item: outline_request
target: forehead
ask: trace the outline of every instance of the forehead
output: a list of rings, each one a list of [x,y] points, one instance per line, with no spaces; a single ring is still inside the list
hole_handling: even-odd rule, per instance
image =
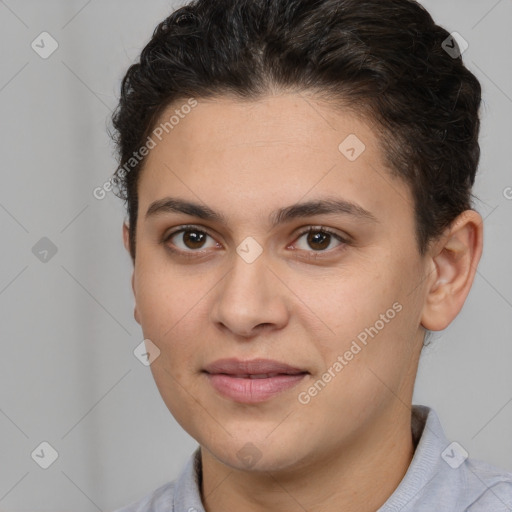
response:
[[[381,210],[385,216],[386,208],[411,209],[409,191],[402,181],[392,177],[385,165],[377,134],[373,132],[364,119],[349,111],[344,112],[317,101],[312,96],[303,94],[282,94],[263,98],[256,101],[243,101],[228,97],[209,99],[198,99],[198,105],[192,109],[184,109],[172,128],[168,126],[148,156],[139,183],[140,211],[145,212],[150,203],[167,195],[185,197],[207,203],[209,207],[227,215],[236,214],[240,219],[267,208],[274,209],[303,200],[310,200],[327,193],[359,202],[367,210]],[[168,107],[156,125],[161,126],[185,104],[185,99]]]
[[[324,152],[330,148],[337,149],[340,137],[353,133],[366,141],[369,146],[373,146],[377,141],[376,135],[370,130],[363,117],[348,110],[333,109],[334,103],[329,104],[310,94],[302,93],[283,93],[252,100],[243,100],[229,96],[222,96],[198,100],[198,106],[178,118],[172,114],[186,107],[184,99],[175,102],[166,109],[157,124],[161,126],[172,117],[176,124],[162,136],[166,139],[179,138],[180,144],[175,150],[186,150],[188,158],[202,155],[190,151],[192,145],[197,148],[203,148],[216,152],[222,152],[228,147],[233,154],[237,151],[241,153],[254,148],[265,148],[260,153],[268,152],[275,145],[279,145],[281,154],[284,146],[293,146],[294,153],[303,153]]]

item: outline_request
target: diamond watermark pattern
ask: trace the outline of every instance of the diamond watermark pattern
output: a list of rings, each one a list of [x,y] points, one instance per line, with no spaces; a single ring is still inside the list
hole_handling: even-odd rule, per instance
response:
[[[35,448],[31,454],[32,459],[43,469],[47,469],[55,462],[58,457],[58,453],[47,441],[42,442]]]
[[[32,252],[41,262],[46,263],[57,253],[57,247],[51,240],[46,237],[42,237],[32,248]]]
[[[453,442],[442,452],[441,456],[450,467],[456,469],[462,465],[469,455],[467,451],[457,442]]]
[[[45,59],[49,58],[57,49],[59,44],[48,32],[44,31],[34,39],[31,44],[32,49],[42,58]]]
[[[249,264],[255,261],[261,254],[263,250],[259,243],[255,239],[251,237],[246,237],[239,245],[236,250],[240,257]]]
[[[458,58],[466,51],[469,46],[468,42],[457,32],[452,32],[442,43],[442,48],[454,59]]]
[[[150,366],[160,355],[160,350],[150,339],[145,339],[135,348],[133,353],[138,360],[145,366]]]
[[[262,455],[261,451],[252,443],[248,442],[237,452],[237,456],[240,461],[248,468],[252,467],[261,457]]]
[[[341,153],[350,161],[354,161],[365,151],[366,147],[364,143],[354,134],[350,134],[339,144],[338,148]]]

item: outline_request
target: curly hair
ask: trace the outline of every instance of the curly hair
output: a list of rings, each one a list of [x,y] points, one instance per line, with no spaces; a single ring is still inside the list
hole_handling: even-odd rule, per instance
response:
[[[255,100],[276,91],[310,91],[341,110],[349,109],[373,124],[386,162],[391,172],[409,184],[413,199],[418,252],[424,255],[430,241],[437,238],[463,210],[472,209],[472,189],[480,155],[478,140],[481,87],[476,77],[464,66],[456,39],[434,22],[430,14],[414,0],[194,0],[174,11],[156,27],[138,62],[130,66],[122,80],[120,100],[112,118],[119,165],[113,176],[114,191],[125,203],[129,219],[130,254],[134,261],[138,204],[137,183],[146,158],[132,158],[144,144],[165,108],[180,99],[231,95],[240,100]],[[455,52],[444,51],[448,42]]]

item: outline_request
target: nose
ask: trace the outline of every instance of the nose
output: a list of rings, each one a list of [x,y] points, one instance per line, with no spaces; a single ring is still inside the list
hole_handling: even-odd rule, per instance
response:
[[[282,282],[275,271],[269,267],[263,253],[252,263],[246,262],[243,258],[236,254],[231,268],[216,289],[216,294],[213,298],[213,305],[211,313],[211,319],[221,330],[228,331],[235,335],[248,338],[259,334],[265,330],[269,331],[281,329],[287,324],[289,317],[289,309],[286,294],[288,289]]]

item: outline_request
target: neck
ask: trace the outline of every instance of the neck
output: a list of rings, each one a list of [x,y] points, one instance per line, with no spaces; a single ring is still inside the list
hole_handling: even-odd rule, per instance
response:
[[[201,493],[206,512],[220,512],[239,509],[249,512],[276,512],[284,510],[307,510],[311,512],[331,512],[342,510],[346,512],[374,512],[384,504],[403,478],[413,457],[414,449],[411,431],[411,413],[400,403],[400,409],[390,410],[388,414],[372,424],[363,432],[357,431],[357,439],[345,440],[343,444],[335,447],[330,446],[326,453],[299,466],[282,470],[255,472],[234,469],[222,463],[207,450],[201,447],[202,477]]]

